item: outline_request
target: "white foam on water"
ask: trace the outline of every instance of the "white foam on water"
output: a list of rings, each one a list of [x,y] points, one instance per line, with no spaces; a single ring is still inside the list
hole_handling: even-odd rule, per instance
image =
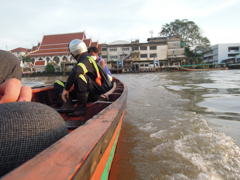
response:
[[[192,87],[179,86],[173,85],[165,85],[165,87],[172,90],[179,91],[186,89],[192,89]]]
[[[146,124],[145,123],[144,127],[139,127],[140,130],[148,132],[148,131],[152,131],[156,130],[156,126],[155,128],[153,122],[151,122]]]
[[[183,139],[177,140],[174,143],[174,148],[175,152],[182,156],[185,159],[196,167],[200,172],[206,174],[199,176],[199,179],[205,179],[205,177],[208,179],[222,179],[229,178],[238,179],[240,176],[240,150],[231,137],[227,136],[223,133],[216,132],[207,126],[206,121],[202,121],[206,126],[200,129],[198,133],[186,135]]]
[[[212,179],[240,179],[240,148],[236,145],[234,140],[231,137],[227,136],[223,133],[218,132],[209,127],[206,120],[200,115],[195,114],[191,113],[184,113],[192,119],[183,118],[185,117],[177,118],[176,116],[176,120],[171,120],[170,123],[172,124],[169,128],[164,130],[160,130],[154,133],[150,134],[150,137],[159,140],[160,144],[150,150],[155,154],[160,154],[163,159],[169,159],[167,163],[160,159],[160,164],[177,164],[175,172],[177,168],[180,172],[185,165],[192,164],[192,170],[195,171],[195,178],[193,178],[187,174],[172,174],[166,179],[195,179],[199,180]],[[189,171],[189,168],[186,170]]]
[[[165,133],[166,135],[167,130],[161,130],[156,133],[154,133],[150,134],[150,137],[153,138],[161,138]]]

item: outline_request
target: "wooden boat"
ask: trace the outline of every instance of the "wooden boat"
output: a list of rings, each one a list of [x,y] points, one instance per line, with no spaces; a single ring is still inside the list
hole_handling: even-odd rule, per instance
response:
[[[180,69],[183,71],[208,71],[221,70],[228,70],[228,68],[218,68],[204,69],[192,69],[181,67]]]
[[[116,146],[118,139],[125,110],[125,106],[127,98],[127,86],[115,78],[113,81],[113,88],[105,94],[109,97],[108,101],[97,101],[93,103],[88,103],[88,109],[85,115],[80,117],[69,117],[66,112],[61,114],[65,121],[70,133],[36,156],[2,178],[5,180],[30,179],[79,179],[83,180],[96,179],[107,179],[111,168],[111,164],[113,159]],[[57,102],[55,101],[56,95],[52,86],[46,86],[33,89],[33,101],[37,102],[44,103],[50,106],[56,106]]]

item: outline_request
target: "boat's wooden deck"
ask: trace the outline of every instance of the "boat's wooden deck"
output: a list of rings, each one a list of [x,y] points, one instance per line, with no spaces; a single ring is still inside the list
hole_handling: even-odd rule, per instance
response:
[[[104,101],[88,102],[87,105],[88,108],[84,116],[76,117],[69,116],[68,113],[75,111],[73,110],[69,110],[69,112],[68,111],[62,112],[58,108],[61,104],[61,103],[58,99],[56,94],[52,86],[41,87],[33,89],[33,101],[43,103],[50,106],[58,111],[65,121],[66,125],[70,132],[75,129],[82,125],[105,108],[110,105],[117,99],[120,97],[123,91],[123,84],[118,81],[114,80],[112,89],[107,92],[104,95],[109,98]],[[74,105],[77,106],[77,104]],[[77,100],[72,100],[75,101]]]

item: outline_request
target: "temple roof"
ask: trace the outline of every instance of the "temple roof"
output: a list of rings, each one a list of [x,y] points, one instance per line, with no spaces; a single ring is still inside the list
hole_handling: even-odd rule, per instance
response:
[[[91,45],[92,46],[98,47],[98,42],[92,42]]]
[[[78,33],[61,34],[49,35],[44,35],[41,45],[42,47],[42,45],[51,44],[59,44],[66,43],[68,44],[71,40],[76,39],[80,39],[82,40],[86,38],[85,32],[80,32]]]
[[[37,60],[39,61],[35,61],[35,66],[44,66],[45,65],[45,61],[43,60]]]
[[[27,55],[31,57],[44,56],[52,56],[63,55],[67,55],[69,54],[68,49],[68,43],[74,39],[79,39],[83,40],[87,37],[86,36],[85,32],[80,32],[78,33],[61,34],[49,35],[44,35],[44,36],[41,43],[38,44],[39,48],[36,48],[35,51],[33,47],[31,52]]]
[[[88,48],[89,46],[90,48],[92,40],[90,39],[85,39],[83,40]]]

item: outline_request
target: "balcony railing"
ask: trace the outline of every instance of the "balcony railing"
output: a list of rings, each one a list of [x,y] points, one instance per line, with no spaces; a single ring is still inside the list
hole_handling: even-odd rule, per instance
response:
[[[230,50],[227,52],[232,53],[240,53],[240,51],[238,50]]]

